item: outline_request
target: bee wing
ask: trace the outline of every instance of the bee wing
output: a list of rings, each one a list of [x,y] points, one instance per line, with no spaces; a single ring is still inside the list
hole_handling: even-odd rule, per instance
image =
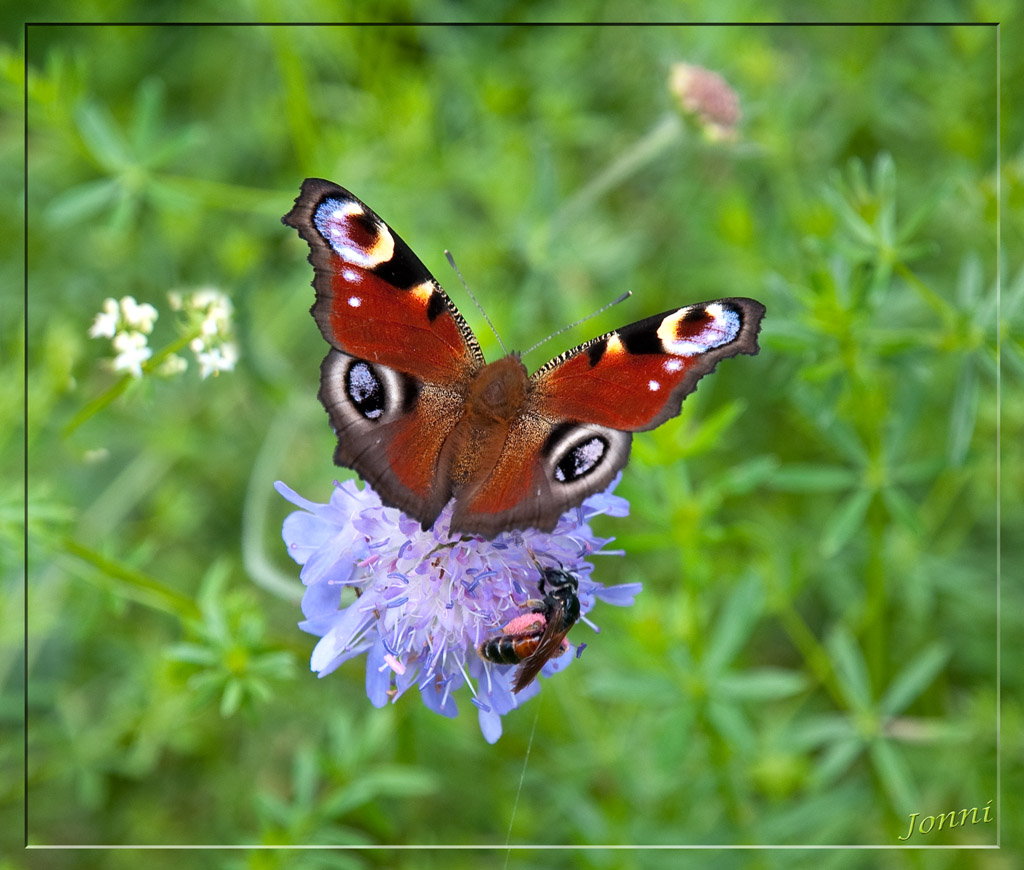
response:
[[[542,668],[554,655],[560,651],[562,642],[567,634],[571,624],[567,624],[564,606],[558,606],[549,617],[542,633],[537,647],[533,653],[521,662],[516,672],[513,692],[518,693],[534,680]]]

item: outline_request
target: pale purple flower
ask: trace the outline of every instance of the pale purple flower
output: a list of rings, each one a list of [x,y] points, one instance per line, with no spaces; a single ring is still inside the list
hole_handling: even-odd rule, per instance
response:
[[[539,564],[573,571],[579,578],[580,621],[597,630],[585,616],[597,601],[628,607],[642,584],[632,583],[607,588],[592,578],[593,565],[586,558],[600,552],[612,540],[595,537],[587,522],[596,515],[626,516],[629,503],[611,494],[619,478],[603,493],[589,497],[581,506],[564,514],[551,534],[532,530],[505,532],[491,541],[475,535],[449,536],[452,505],[448,506],[430,531],[396,509],[383,506],[374,490],[351,481],[336,485],[327,505],[305,500],[281,482],[274,484],[280,494],[300,508],[285,519],[282,533],[292,559],[303,566],[299,576],[307,587],[302,602],[302,629],[320,637],[311,657],[311,668],[322,678],[350,659],[366,653],[366,692],[377,708],[416,687],[427,707],[444,716],[457,716],[455,693],[467,685],[486,741],[493,743],[502,735],[501,717],[540,691],[538,680],[514,696],[511,687],[515,666],[498,666],[482,660],[476,651],[481,642],[528,608],[527,600],[538,598]],[[541,672],[546,678],[567,667],[577,654],[573,647],[547,663]]]

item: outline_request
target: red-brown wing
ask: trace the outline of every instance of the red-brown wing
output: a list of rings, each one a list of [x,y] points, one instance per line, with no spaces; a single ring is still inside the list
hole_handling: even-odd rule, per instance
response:
[[[491,474],[472,487],[459,492],[452,519],[452,530],[477,533],[490,537],[509,529],[530,527],[547,532],[553,530],[562,514],[581,503],[587,495],[605,488],[628,457],[631,434],[599,426],[566,423],[528,410],[512,422],[501,454]],[[586,472],[577,472],[585,466]]]
[[[413,375],[423,381],[441,384],[463,383],[484,361],[478,343],[451,300],[411,249],[378,215],[346,189],[323,179],[306,178],[292,210],[281,220],[296,229],[310,247],[309,261],[313,266],[316,301],[311,310],[326,340],[341,352]]]
[[[377,490],[384,503],[399,508],[429,528],[451,495],[451,482],[441,448],[464,412],[467,385],[484,361],[476,339],[450,299],[407,245],[379,216],[346,189],[322,179],[306,179],[292,210],[281,219],[309,243],[316,301],[310,310],[332,349],[321,366],[320,396],[339,440],[334,462],[353,469]]]
[[[465,402],[458,392],[437,385],[421,383],[392,369],[352,357],[332,349],[323,361],[319,397],[327,412],[338,440],[334,456],[335,464],[355,469],[374,489],[385,504],[396,507],[420,521],[425,529],[431,527],[450,497],[449,469],[442,456],[442,447],[461,417]]]
[[[632,432],[654,428],[680,412],[682,399],[695,389],[697,381],[725,357],[758,353],[757,336],[765,308],[760,302],[745,298],[730,298],[688,306],[645,319],[588,342],[549,362],[533,376],[535,408],[544,415]]]
[[[713,370],[719,360],[742,353],[756,354],[759,325],[765,310],[763,304],[746,298],[731,298],[680,308],[630,325],[583,344],[548,363],[531,378],[530,392],[522,414],[511,425],[504,449],[491,475],[458,498],[452,528],[492,535],[509,528],[533,527],[545,532],[553,529],[562,513],[578,505],[588,496],[605,488],[628,460],[631,432],[650,429],[679,413],[682,399],[694,389],[699,378]]]

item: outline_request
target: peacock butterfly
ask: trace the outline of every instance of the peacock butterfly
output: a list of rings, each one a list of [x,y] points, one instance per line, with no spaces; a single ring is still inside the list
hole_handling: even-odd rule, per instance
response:
[[[550,532],[564,512],[606,487],[627,461],[633,432],[654,428],[680,412],[682,400],[722,358],[758,352],[757,337],[765,306],[750,298],[727,298],[670,310],[594,338],[562,354],[529,376],[517,352],[486,364],[476,338],[451,300],[410,248],[378,215],[346,189],[324,179],[306,179],[291,211],[281,219],[309,244],[316,300],[310,310],[331,348],[322,363],[319,395],[338,439],[334,463],[354,469],[375,489],[384,503],[399,508],[429,529],[452,497],[455,501],[450,530],[492,537],[506,530],[531,527]]]

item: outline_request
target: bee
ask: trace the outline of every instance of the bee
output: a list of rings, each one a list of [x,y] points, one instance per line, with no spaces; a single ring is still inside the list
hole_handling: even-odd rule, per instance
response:
[[[541,568],[541,577],[538,585],[542,600],[529,602],[534,605],[531,611],[514,618],[503,627],[501,633],[484,641],[479,648],[479,655],[486,660],[498,664],[518,664],[513,689],[514,693],[518,693],[533,681],[545,663],[557,654],[565,652],[569,647],[566,635],[580,617],[580,603],[578,597],[578,577],[560,568]]]

